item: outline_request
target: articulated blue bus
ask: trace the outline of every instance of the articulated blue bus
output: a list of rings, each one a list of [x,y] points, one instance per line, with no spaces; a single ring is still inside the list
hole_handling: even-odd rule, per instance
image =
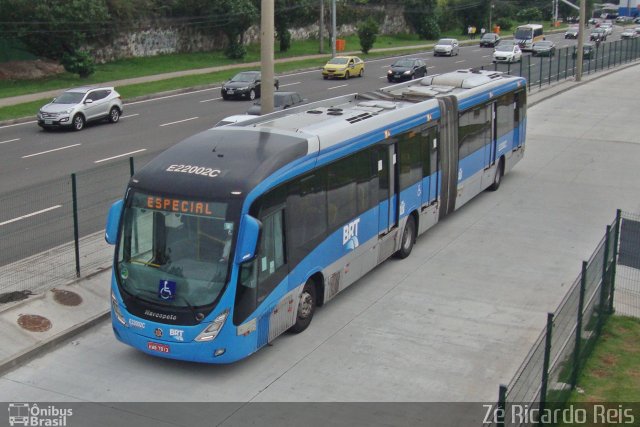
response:
[[[199,133],[160,154],[131,178],[124,198],[111,206],[106,227],[106,241],[115,246],[111,296],[113,330],[118,340],[155,356],[210,363],[229,363],[247,357],[286,331],[301,332],[309,326],[315,310],[391,256],[408,257],[418,236],[485,189],[497,190],[503,177],[524,156],[526,119],[526,81],[520,77],[472,69],[425,77],[367,93],[333,98]]]

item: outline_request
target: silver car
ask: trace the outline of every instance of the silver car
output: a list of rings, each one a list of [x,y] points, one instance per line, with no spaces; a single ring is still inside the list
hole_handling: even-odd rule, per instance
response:
[[[41,108],[38,113],[37,118],[38,125],[46,130],[63,127],[70,127],[76,131],[82,130],[87,122],[106,119],[111,123],[118,122],[123,111],[123,104],[120,96],[113,87],[81,87],[68,90]]]
[[[444,55],[451,56],[459,54],[459,43],[457,39],[445,38],[439,40],[434,47],[434,51],[433,52],[434,56]]]

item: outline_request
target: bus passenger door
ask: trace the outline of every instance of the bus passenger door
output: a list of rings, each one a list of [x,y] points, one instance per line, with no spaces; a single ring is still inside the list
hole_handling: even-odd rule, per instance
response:
[[[496,159],[497,134],[496,130],[497,122],[496,124],[497,103],[493,102],[490,106],[491,122],[490,140],[489,144],[485,145],[485,160],[484,165],[486,169],[490,167],[495,163]]]
[[[378,155],[377,168],[378,166],[379,196],[379,234],[385,234],[397,225],[397,206],[398,200],[396,192],[396,144],[391,144],[378,147],[377,151]]]

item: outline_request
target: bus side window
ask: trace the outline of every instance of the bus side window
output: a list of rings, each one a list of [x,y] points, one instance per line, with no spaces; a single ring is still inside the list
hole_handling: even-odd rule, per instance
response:
[[[285,242],[283,220],[283,210],[281,209],[271,213],[261,219],[262,225],[262,230],[258,255],[255,261],[257,263],[258,289],[257,299],[258,305],[273,290],[284,277],[284,274],[277,274],[285,264]]]

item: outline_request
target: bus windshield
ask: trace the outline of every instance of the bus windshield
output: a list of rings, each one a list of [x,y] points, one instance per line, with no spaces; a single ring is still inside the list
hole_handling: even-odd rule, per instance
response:
[[[533,30],[530,28],[517,28],[514,35],[514,38],[519,40],[532,39]]]
[[[228,203],[180,199],[136,192],[128,197],[123,216],[123,228],[117,250],[117,277],[124,290],[135,297],[157,304],[173,307],[194,307],[212,304],[223,290],[228,279],[232,254],[232,244],[236,223],[228,218]]]

